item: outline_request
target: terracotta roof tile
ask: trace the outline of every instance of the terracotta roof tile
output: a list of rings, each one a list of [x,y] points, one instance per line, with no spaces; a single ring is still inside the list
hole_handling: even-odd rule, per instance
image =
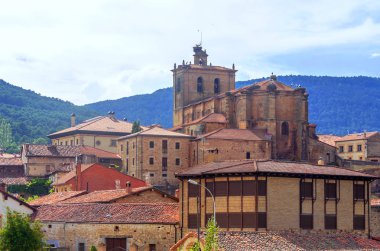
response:
[[[5,183],[7,185],[24,185],[28,183],[29,182],[29,178],[28,178],[24,176],[20,177],[12,177],[0,178],[0,183]]]
[[[335,143],[336,141],[341,139],[341,137],[340,136],[332,135],[316,135],[318,136],[318,140],[322,142],[331,146],[335,147]]]
[[[227,123],[227,119],[226,118],[223,114],[217,113],[211,113],[209,114],[204,116],[200,118],[190,122],[183,125],[181,126],[187,126],[200,123],[202,122],[205,123],[216,123],[225,124]]]
[[[48,137],[53,138],[59,137],[61,135],[79,133],[82,131],[87,131],[102,132],[120,134],[130,134],[132,131],[132,123],[126,121],[120,120],[115,119],[108,116],[100,116],[85,121],[73,127],[67,128],[63,130],[48,135]],[[141,128],[146,129],[146,126]]]
[[[14,157],[10,158],[8,157],[4,157],[4,158],[0,156],[0,166],[23,166],[22,161],[20,157]]]
[[[236,140],[244,140],[253,141],[270,140],[272,135],[266,134],[265,130],[261,130],[257,129],[255,130],[241,129],[231,129],[221,128],[209,133],[203,135],[199,135],[196,139],[208,138],[209,139],[215,139]]]
[[[347,141],[354,140],[367,139],[379,133],[380,132],[368,132],[364,133],[355,133],[346,135],[341,137],[340,139],[336,140],[337,141]]]
[[[82,195],[86,193],[86,191],[68,191],[64,192],[55,192],[45,196],[43,196],[32,201],[29,204],[33,206],[37,206],[54,204],[67,200],[74,197]]]
[[[64,184],[68,181],[75,177],[76,175],[76,170],[74,169],[68,173],[63,176],[51,185],[57,185]],[[95,164],[81,164],[81,172],[82,172],[89,168]]]
[[[372,199],[371,202],[371,206],[374,207],[380,207],[380,198],[376,198],[378,199]]]
[[[118,140],[129,138],[142,135],[145,136],[156,136],[175,137],[180,137],[191,138],[191,136],[185,134],[179,133],[161,128],[157,126],[156,126],[149,128],[136,133],[125,136],[118,138]]]
[[[274,175],[299,175],[322,176],[339,176],[348,178],[357,177],[368,179],[375,179],[379,177],[363,173],[349,170],[332,166],[325,166],[313,165],[308,163],[284,161],[264,160],[241,160],[239,161],[231,161],[215,162],[193,167],[177,174],[178,177],[212,175],[235,173],[268,173]]]
[[[179,210],[178,203],[134,203],[124,204],[120,203],[104,204],[92,204],[65,204],[47,205],[39,207],[34,219],[44,222],[96,223],[111,223],[140,224],[144,223],[159,224],[177,224],[179,221]]]

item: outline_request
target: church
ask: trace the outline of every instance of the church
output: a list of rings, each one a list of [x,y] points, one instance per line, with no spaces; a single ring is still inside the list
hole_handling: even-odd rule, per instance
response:
[[[194,136],[190,153],[191,166],[217,161],[247,159],[278,159],[296,161],[305,161],[315,163],[319,161],[326,164],[335,164],[336,149],[318,140],[315,124],[310,124],[308,120],[308,94],[305,88],[299,87],[294,88],[278,81],[276,76],[272,74],[269,79],[237,89],[235,87],[235,76],[237,71],[234,65],[230,68],[219,66],[215,66],[208,62],[208,54],[199,43],[194,48],[193,62],[183,62],[178,65],[174,64],[173,75],[173,126],[172,130]]]

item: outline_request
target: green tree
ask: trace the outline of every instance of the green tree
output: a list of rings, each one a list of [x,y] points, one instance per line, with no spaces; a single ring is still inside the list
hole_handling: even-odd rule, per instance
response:
[[[37,144],[41,145],[48,144],[48,140],[49,139],[40,137],[38,138],[37,138],[33,140],[33,144]]]
[[[0,118],[0,148],[7,150],[8,147],[12,145],[13,141],[12,136],[12,132],[11,125],[5,120],[6,119]]]
[[[44,244],[42,240],[43,234],[41,229],[41,225],[37,222],[31,222],[30,218],[26,215],[7,209],[7,220],[4,228],[0,230],[0,250],[9,251],[38,251],[42,250]]]
[[[49,193],[51,186],[52,181],[48,179],[36,178],[27,183],[26,189],[26,193],[32,196],[36,196],[34,195],[40,196],[49,194]]]
[[[95,246],[91,246],[91,247],[90,251],[97,251],[96,247]]]
[[[140,131],[141,131],[140,121],[134,121],[132,127],[132,133],[136,133]]]
[[[217,251],[218,249],[218,237],[219,229],[213,216],[208,220],[206,233],[205,240],[205,251]]]

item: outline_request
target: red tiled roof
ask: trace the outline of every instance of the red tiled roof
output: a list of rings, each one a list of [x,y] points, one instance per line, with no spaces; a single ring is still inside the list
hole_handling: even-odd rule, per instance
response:
[[[349,170],[332,166],[323,166],[300,162],[281,161],[267,160],[242,160],[238,161],[227,161],[210,163],[189,168],[175,175],[179,177],[193,176],[216,175],[234,173],[264,173],[274,175],[288,175],[292,176],[294,175],[327,176],[337,176],[349,178],[354,178],[375,179],[379,177],[363,173]]]
[[[336,141],[341,139],[341,137],[339,136],[333,135],[329,135],[325,134],[327,135],[316,135],[318,136],[318,140],[331,146],[335,147],[335,143]]]
[[[1,157],[0,155],[0,166],[23,166],[22,161],[20,157],[11,157],[13,158],[5,157]]]
[[[5,183],[7,185],[24,185],[28,183],[30,179],[24,176],[20,176],[22,177],[12,177],[0,178],[0,183]]]
[[[109,158],[120,159],[120,156],[114,153],[88,146],[82,146],[60,145],[45,145],[27,144],[23,144],[23,150],[25,148],[26,156],[33,156],[56,157],[69,157],[73,158],[77,156],[82,154],[87,155],[95,155],[100,158]]]
[[[211,113],[195,120],[190,122],[183,125],[181,126],[187,126],[203,122],[204,123],[216,123],[225,124],[227,123],[227,119],[226,118],[223,114],[217,113]]]
[[[380,207],[380,198],[376,198],[378,199],[372,199],[371,202],[371,206],[374,207]]]
[[[141,224],[145,223],[156,224],[177,224],[179,221],[179,210],[178,203],[136,203],[124,204],[120,203],[104,204],[92,204],[65,204],[47,205],[39,207],[34,219],[44,222],[58,222],[81,223],[108,223]]]
[[[82,195],[86,193],[86,191],[68,191],[64,192],[55,192],[45,196],[43,196],[32,201],[29,204],[33,206],[37,206],[46,205],[55,204],[74,197]]]
[[[368,132],[364,133],[355,133],[346,135],[341,137],[340,139],[336,140],[337,141],[345,141],[356,140],[367,139],[379,133],[380,132]]]
[[[63,176],[52,184],[53,185],[57,185],[64,184],[68,181],[75,177],[76,176],[76,172],[75,167],[73,170]],[[82,172],[94,165],[96,164],[81,164],[81,172]]]
[[[265,130],[261,130],[257,129],[255,130],[241,129],[231,129],[221,128],[211,132],[203,135],[199,135],[196,139],[197,140],[204,138],[211,139],[215,139],[236,140],[241,140],[254,141],[269,140],[271,139],[271,135],[265,133]]]

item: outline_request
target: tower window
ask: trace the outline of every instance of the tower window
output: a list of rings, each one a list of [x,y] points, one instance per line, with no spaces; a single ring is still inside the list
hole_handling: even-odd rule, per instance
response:
[[[288,122],[283,122],[281,126],[281,134],[284,135],[289,135],[289,126]]]
[[[198,93],[202,93],[203,91],[203,81],[202,77],[198,77],[197,82],[197,91]]]
[[[220,79],[218,78],[217,77],[214,81],[214,93],[217,94],[220,92]]]
[[[181,90],[181,79],[179,78],[177,78],[176,87],[176,92],[180,92]]]

